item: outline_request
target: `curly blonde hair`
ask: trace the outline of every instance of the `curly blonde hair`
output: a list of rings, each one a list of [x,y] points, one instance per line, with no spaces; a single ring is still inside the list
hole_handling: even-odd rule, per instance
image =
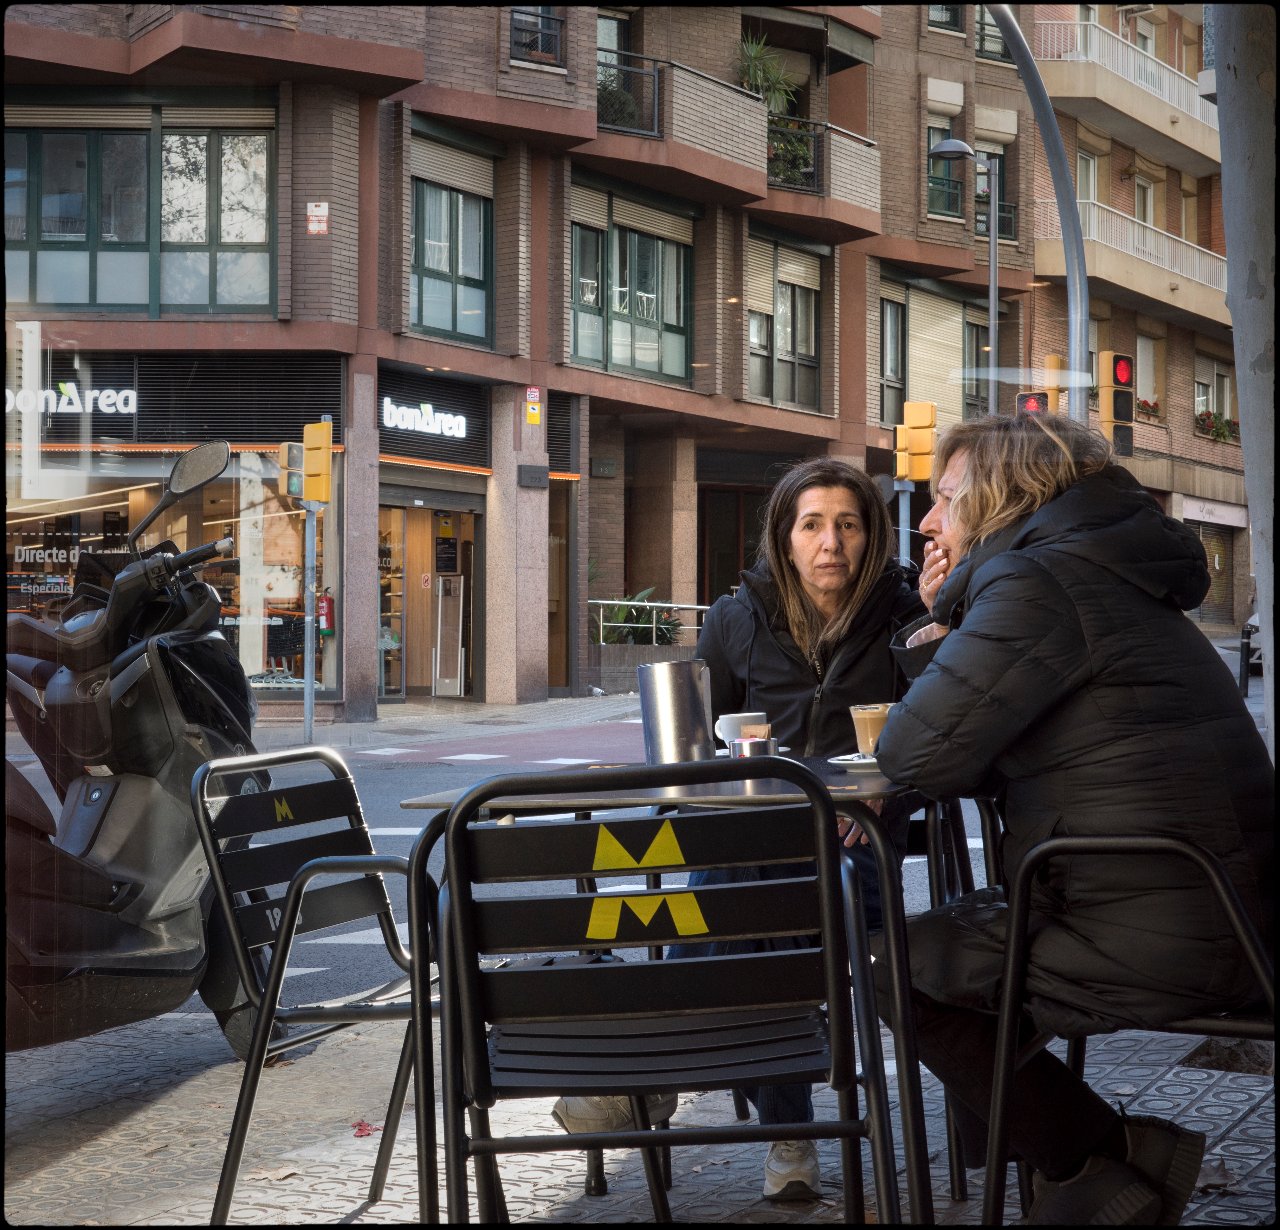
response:
[[[954,426],[942,435],[937,449],[932,486],[935,495],[938,480],[954,456],[966,453],[965,471],[951,498],[952,515],[960,526],[960,552],[962,556],[994,534],[1034,512],[1081,479],[1104,468],[1112,459],[1112,447],[1103,434],[1062,415],[1018,414],[1011,417],[991,417]]]

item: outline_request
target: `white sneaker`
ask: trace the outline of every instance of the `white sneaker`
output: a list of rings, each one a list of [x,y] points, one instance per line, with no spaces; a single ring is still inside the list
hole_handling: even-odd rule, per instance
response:
[[[820,1172],[816,1145],[810,1140],[779,1141],[772,1144],[766,1159],[763,1198],[776,1201],[811,1199],[820,1197]]]
[[[627,1096],[574,1096],[557,1099],[551,1114],[564,1130],[571,1133],[630,1130],[635,1126]],[[661,1095],[647,1095],[646,1104],[651,1124],[669,1119],[677,1107],[677,1093]]]

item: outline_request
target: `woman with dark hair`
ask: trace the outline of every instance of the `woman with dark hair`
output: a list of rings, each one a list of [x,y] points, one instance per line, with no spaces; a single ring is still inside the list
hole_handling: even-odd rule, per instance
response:
[[[894,701],[905,687],[889,648],[893,634],[927,610],[900,567],[891,559],[892,523],[880,490],[866,473],[837,458],[814,458],[788,469],[770,495],[756,565],[742,574],[736,595],[720,597],[706,614],[695,654],[709,664],[713,721],[725,713],[764,712],[773,736],[796,756],[825,756],[848,753],[857,747],[849,706]],[[775,1200],[817,1198],[821,1179],[813,1141],[778,1141],[772,1145],[765,1163],[764,1197]],[[762,1124],[813,1121],[813,1109],[809,1084],[744,1088]],[[570,1131],[630,1121],[626,1098],[561,1098],[553,1114]],[[869,927],[880,928],[880,897],[874,860],[856,829],[845,837],[861,879]],[[763,867],[690,875],[689,886],[751,878],[779,878],[793,873],[786,867]],[[911,801],[896,799],[883,812],[902,864]],[[692,944],[672,948],[670,958],[694,957],[743,948]],[[674,1110],[674,1099],[654,1099],[650,1117],[657,1120]]]
[[[1216,649],[1183,613],[1201,604],[1210,584],[1204,551],[1195,532],[1167,516],[1126,470],[1111,463],[1110,446],[1100,434],[1061,416],[1021,415],[958,425],[941,438],[935,465],[935,504],[920,526],[930,536],[923,584],[940,584],[930,615],[902,632],[900,660],[914,683],[889,718],[876,750],[883,773],[936,797],[996,794],[1006,827],[1000,853],[1010,877],[1031,847],[1048,837],[1116,834],[1185,837],[1219,857],[1265,940],[1270,934],[1275,778],[1265,745]],[[1077,857],[1055,860],[1034,887],[1027,980],[1029,1017],[1036,1030],[1071,1038],[1123,1028],[1155,1028],[1179,1018],[1243,1005],[1260,991],[1209,886],[1188,862],[1175,857]],[[1206,1137],[1161,1119],[1118,1114],[1048,1050],[1041,1050],[1016,1071],[1009,1109],[1009,1149],[1037,1170],[1030,1224],[1178,1224],[1197,1177]],[[1000,891],[987,888],[909,920],[911,975],[920,1059],[953,1094],[971,1162],[984,1155],[1007,918]]]

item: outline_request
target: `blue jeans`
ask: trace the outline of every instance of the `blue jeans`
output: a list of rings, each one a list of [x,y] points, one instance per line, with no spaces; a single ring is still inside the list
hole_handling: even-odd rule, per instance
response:
[[[760,1124],[813,1122],[814,1118],[811,1085],[799,1083],[761,1086],[744,1086],[739,1089],[755,1109]],[[802,936],[763,941],[747,940],[684,944],[668,947],[666,954],[667,959],[683,959],[807,947]],[[691,872],[688,878],[688,888],[794,877],[798,873],[795,864]],[[874,860],[869,847],[859,845],[843,852],[852,859],[860,877],[868,928],[873,934],[881,929],[881,898]]]

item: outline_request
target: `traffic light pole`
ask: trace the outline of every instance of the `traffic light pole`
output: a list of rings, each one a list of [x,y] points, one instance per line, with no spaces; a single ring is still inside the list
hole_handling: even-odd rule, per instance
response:
[[[893,486],[898,495],[899,561],[905,564],[910,558],[909,536],[910,532],[910,498],[916,485],[910,480],[896,479]]]
[[[317,512],[323,505],[313,501],[302,501],[305,512],[304,614],[304,744],[309,745],[313,742],[313,731],[315,700],[315,599],[317,552]]]

